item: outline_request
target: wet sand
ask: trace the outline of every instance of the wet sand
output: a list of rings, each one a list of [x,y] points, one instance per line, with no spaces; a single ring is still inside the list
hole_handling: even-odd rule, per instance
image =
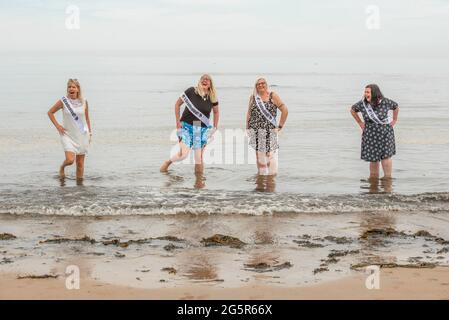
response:
[[[0,215],[0,299],[126,298],[179,299],[388,299],[449,299],[449,213],[444,212],[411,214],[388,212],[379,213],[362,212],[347,214],[308,214],[253,216],[227,215],[219,216],[203,215],[88,217],[22,216]],[[380,290],[368,290],[365,285],[367,277],[366,266],[380,266]],[[65,286],[67,266],[76,266],[80,271],[80,290],[68,290]]]

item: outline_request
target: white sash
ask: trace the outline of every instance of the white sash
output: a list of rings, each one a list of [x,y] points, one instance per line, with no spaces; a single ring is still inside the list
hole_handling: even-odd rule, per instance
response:
[[[380,120],[372,108],[372,107],[368,102],[368,105],[365,104],[364,99],[360,100],[362,101],[363,106],[369,117],[372,121],[378,124],[382,125],[386,125],[390,123],[391,122],[388,116],[385,120]]]
[[[64,96],[60,99],[63,103],[63,104],[71,116],[72,119],[81,132],[82,134],[86,134],[88,131],[87,127],[84,124],[77,114],[75,113],[71,104],[69,100]]]
[[[254,97],[256,105],[260,111],[268,121],[276,127],[276,117],[273,116],[266,108],[264,103],[262,99],[259,95],[255,95]]]
[[[211,127],[210,121],[209,120],[201,111],[197,109],[187,96],[185,93],[182,93],[180,98],[181,98],[184,103],[191,113],[193,114],[202,122],[209,128]]]

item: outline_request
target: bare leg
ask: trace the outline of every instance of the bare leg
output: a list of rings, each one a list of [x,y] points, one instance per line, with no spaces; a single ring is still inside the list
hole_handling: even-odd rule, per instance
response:
[[[76,178],[77,180],[81,180],[83,179],[84,171],[84,167],[85,155],[77,155],[76,158]]]
[[[269,152],[268,154],[267,152],[268,162],[269,175],[273,175],[273,176],[277,174],[278,168],[277,154],[274,152]]]
[[[66,159],[64,161],[61,166],[59,171],[59,175],[61,179],[65,178],[65,174],[64,170],[66,166],[69,166],[73,164],[75,159],[75,153],[66,151],[65,154]]]
[[[204,172],[204,168],[203,157],[204,147],[201,149],[195,149],[194,151],[195,169],[195,174],[200,174],[201,176]]]
[[[379,177],[379,162],[370,162],[370,179],[378,179]]]
[[[182,142],[179,143],[180,148],[179,152],[173,156],[168,160],[164,161],[160,169],[160,172],[167,172],[169,167],[173,162],[177,162],[182,161],[187,158],[188,155],[190,150],[188,146]]]
[[[256,153],[257,162],[258,172],[259,175],[268,175],[268,159],[266,153],[258,151]]]
[[[384,174],[384,179],[391,179],[392,175],[392,158],[388,158],[381,161],[382,166]]]

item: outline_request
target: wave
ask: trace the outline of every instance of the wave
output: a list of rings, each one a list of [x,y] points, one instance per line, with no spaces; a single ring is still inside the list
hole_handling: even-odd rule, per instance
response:
[[[25,215],[86,216],[154,215],[236,215],[263,215],[313,213],[329,213],[334,214],[358,212],[382,212],[386,211],[401,212],[438,212],[449,211],[449,193],[425,193],[412,195],[390,194],[361,194],[329,195],[251,192],[247,191],[230,191],[183,189],[161,189],[141,187],[116,189],[101,187],[76,187],[72,188],[49,188],[16,190],[2,190],[0,197],[0,214]]]

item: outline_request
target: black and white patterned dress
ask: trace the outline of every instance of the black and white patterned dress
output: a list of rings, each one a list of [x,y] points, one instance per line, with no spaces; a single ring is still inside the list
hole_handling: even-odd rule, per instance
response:
[[[390,158],[391,157],[396,154],[395,137],[393,127],[388,124],[379,124],[375,122],[369,117],[367,112],[361,100],[352,106],[353,111],[362,113],[365,124],[365,130],[363,131],[361,147],[361,159],[370,162],[375,162]],[[388,113],[390,110],[394,110],[398,107],[397,103],[387,98],[383,98],[377,107],[371,107],[381,122],[388,118]]]
[[[252,99],[248,126],[249,130],[248,134],[249,136],[249,143],[256,151],[265,152],[272,152],[276,151],[279,147],[278,142],[278,138],[277,134],[275,130],[275,126],[263,115],[257,106],[253,97]],[[266,102],[264,102],[267,111],[271,114],[276,118],[277,114],[277,109],[276,105],[272,102],[272,91],[269,96],[269,100]]]

